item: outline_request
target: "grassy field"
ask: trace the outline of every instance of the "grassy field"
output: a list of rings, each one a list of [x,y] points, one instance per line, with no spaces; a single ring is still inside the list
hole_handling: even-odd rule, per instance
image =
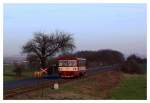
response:
[[[116,86],[119,82],[121,78],[120,72],[116,72],[110,71],[108,72],[101,72],[96,74],[96,75],[88,77],[84,77],[76,79],[71,82],[66,83],[62,85],[60,85],[60,89],[59,90],[55,90],[51,88],[45,88],[44,90],[40,90],[24,94],[16,96],[13,98],[11,99],[54,99],[58,100],[69,99],[77,99],[75,100],[81,99],[85,100],[86,99],[90,100],[91,99],[95,100],[104,99],[109,95],[109,91]]]
[[[16,80],[17,79],[15,73],[13,72],[14,66],[12,65],[4,65],[4,72],[3,70],[4,77],[4,81],[9,81]],[[31,78],[33,75],[33,71],[29,70],[23,70],[22,75],[21,79],[22,77],[22,79]]]
[[[123,79],[118,86],[118,88],[117,86],[114,90],[113,88],[110,98],[111,99],[119,99],[123,100],[121,99],[126,100],[124,99],[128,100],[127,99],[131,100],[129,99],[134,100],[138,100],[136,99],[142,100],[146,99],[147,95],[147,88],[146,75],[136,75],[136,74],[134,75],[124,74],[124,78]]]
[[[45,99],[65,100],[63,99],[72,100],[103,100],[101,99],[108,100],[142,100],[146,99],[147,95],[146,94],[146,77],[145,75],[141,75],[133,74],[132,75],[128,74],[124,74],[117,72],[105,72],[101,73],[97,73],[96,75],[86,78],[80,78],[76,79],[71,82],[63,84],[64,85],[59,85],[60,88],[57,90],[55,90],[51,88],[44,88],[46,89],[31,92],[20,95],[18,95],[10,99]]]

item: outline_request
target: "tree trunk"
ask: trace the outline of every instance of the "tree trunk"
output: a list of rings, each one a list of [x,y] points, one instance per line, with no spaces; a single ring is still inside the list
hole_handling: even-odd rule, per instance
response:
[[[44,68],[46,67],[46,58],[44,56],[41,60],[41,67]]]

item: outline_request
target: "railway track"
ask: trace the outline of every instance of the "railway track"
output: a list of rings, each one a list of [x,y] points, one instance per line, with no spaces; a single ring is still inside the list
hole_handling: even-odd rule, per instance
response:
[[[53,88],[54,83],[57,83],[55,82],[59,83],[59,85],[72,81],[74,79],[59,79],[57,80],[52,80],[41,82],[43,81],[37,81],[37,83],[33,85],[26,86],[18,87],[11,89],[4,90],[4,99],[8,99],[16,95],[17,95],[29,92],[42,89],[45,88],[49,87],[47,88]]]
[[[8,99],[16,95],[24,93],[29,92],[36,90],[38,90],[49,87],[52,88],[53,88],[54,83],[57,81],[59,84],[60,85],[74,80],[72,79],[61,79],[59,78],[55,80],[46,80],[42,79],[34,81],[34,84],[31,84],[27,86],[22,85],[21,87],[21,85],[17,87],[8,89],[9,88],[4,88],[4,94],[3,92],[4,98],[4,99]],[[115,70],[117,66],[106,66],[104,67],[98,68],[94,68],[90,70],[90,68],[87,72],[86,78],[88,76],[89,76],[93,75],[98,72],[104,71],[108,71]]]
[[[87,70],[87,76],[89,76],[93,75],[98,72],[111,71],[117,70],[117,72],[120,68],[119,69],[120,65],[116,64],[118,65],[109,66],[97,67],[90,69]]]
[[[40,82],[38,83],[37,81],[37,85],[30,85],[26,86],[18,87],[12,89],[4,90],[4,99],[5,99],[15,96],[15,95],[24,93],[29,92],[35,90],[36,90],[47,87],[52,85],[52,82]],[[50,83],[51,83],[51,84],[50,85]]]

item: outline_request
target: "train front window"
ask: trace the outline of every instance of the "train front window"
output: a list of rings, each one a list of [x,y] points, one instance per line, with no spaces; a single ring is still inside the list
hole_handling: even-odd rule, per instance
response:
[[[86,60],[79,60],[79,66],[85,66],[86,64]]]
[[[77,61],[75,60],[60,60],[59,62],[59,66],[63,66],[67,67],[72,66],[70,67],[74,66],[77,66]]]

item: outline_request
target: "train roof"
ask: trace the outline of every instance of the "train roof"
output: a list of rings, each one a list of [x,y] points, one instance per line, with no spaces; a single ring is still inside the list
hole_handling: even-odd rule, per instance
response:
[[[56,58],[58,59],[56,60],[86,60],[86,59],[73,56],[60,56]]]

